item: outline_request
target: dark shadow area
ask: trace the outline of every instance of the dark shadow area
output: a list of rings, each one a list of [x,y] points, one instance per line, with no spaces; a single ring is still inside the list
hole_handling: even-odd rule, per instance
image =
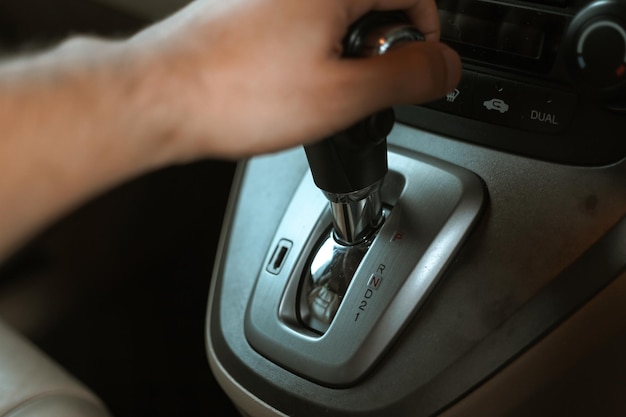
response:
[[[0,4],[0,50],[9,51],[28,49],[37,49],[57,42],[73,34],[84,34],[114,37],[124,36],[135,32],[150,23],[140,18],[126,14],[86,0],[21,0],[12,2],[4,2]]]
[[[211,273],[234,168],[234,163],[206,161],[152,173],[118,188],[91,202],[45,231],[0,269],[0,294],[16,294],[13,298],[18,300],[17,311],[5,318],[10,323],[26,323],[21,330],[43,350],[98,394],[116,416],[188,416],[211,415],[219,410],[220,415],[235,415],[234,409],[213,378],[206,357],[204,334],[205,316]]]

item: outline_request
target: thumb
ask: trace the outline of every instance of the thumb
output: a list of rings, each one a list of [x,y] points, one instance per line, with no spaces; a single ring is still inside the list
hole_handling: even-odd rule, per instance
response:
[[[343,60],[345,64],[354,67],[349,70],[352,81],[349,88],[355,90],[350,93],[344,92],[344,97],[352,102],[344,108],[353,108],[363,115],[388,107],[399,104],[418,104],[435,100],[453,90],[460,80],[461,74],[461,62],[457,53],[446,45],[438,42],[413,42],[397,47],[383,55],[365,59]],[[354,114],[358,118],[360,114]]]

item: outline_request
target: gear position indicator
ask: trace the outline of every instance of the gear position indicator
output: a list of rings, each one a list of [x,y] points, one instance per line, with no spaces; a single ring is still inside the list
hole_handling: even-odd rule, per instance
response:
[[[374,297],[375,293],[374,291],[378,290],[382,284],[383,279],[382,275],[379,275],[373,274],[368,281],[366,289],[355,316],[355,323],[361,317],[361,313],[365,312],[368,305],[368,301]],[[379,269],[381,274],[385,268],[385,264],[380,264]]]

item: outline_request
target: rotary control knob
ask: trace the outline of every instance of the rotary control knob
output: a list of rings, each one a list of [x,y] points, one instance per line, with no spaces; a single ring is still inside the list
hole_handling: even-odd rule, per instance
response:
[[[579,12],[572,21],[566,36],[566,43],[569,73],[572,81],[582,93],[612,103],[626,101],[626,2],[622,0],[600,0],[592,3]]]

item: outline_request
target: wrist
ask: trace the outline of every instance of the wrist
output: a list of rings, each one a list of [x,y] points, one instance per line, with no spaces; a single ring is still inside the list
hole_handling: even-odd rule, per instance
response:
[[[0,123],[4,128],[0,143],[0,164],[3,168],[4,180],[0,182],[0,222],[5,225],[0,243],[0,256],[53,219],[100,193],[122,182],[165,163],[145,138],[153,136],[147,110],[142,114],[141,88],[134,88],[135,67],[123,43],[81,38],[69,41],[46,53],[13,59],[0,65]]]
[[[85,146],[79,150],[85,157],[84,162],[90,166],[78,167],[77,171],[98,172],[98,166],[105,177],[120,180],[172,163],[179,162],[181,158],[177,142],[177,122],[180,112],[174,110],[171,105],[176,92],[172,79],[156,60],[151,60],[151,52],[143,50],[132,42],[80,37],[65,42],[50,54],[58,68],[46,68],[48,79],[62,97],[60,101],[68,106],[67,112],[59,118],[70,132],[68,136],[80,138],[80,144]]]

